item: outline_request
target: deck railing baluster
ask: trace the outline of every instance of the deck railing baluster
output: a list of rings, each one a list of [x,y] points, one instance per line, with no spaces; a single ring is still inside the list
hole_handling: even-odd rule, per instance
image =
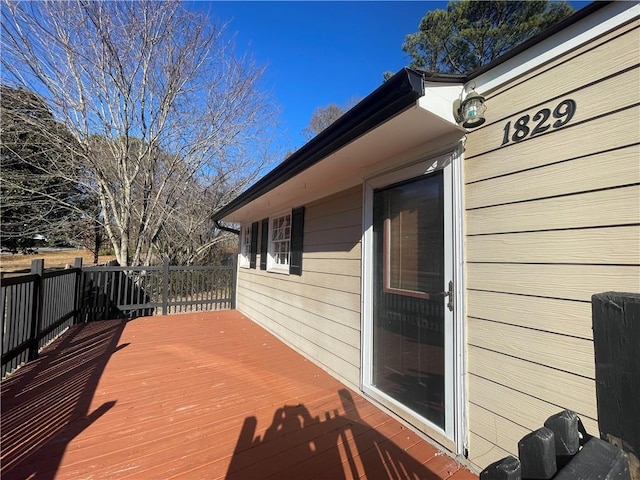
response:
[[[233,306],[233,297],[235,276],[233,265],[212,267],[200,266],[170,266],[167,260],[162,266],[148,267],[84,267],[77,261],[72,269],[45,272],[43,262],[34,261],[32,274],[2,279],[2,290],[0,294],[0,310],[3,316],[2,333],[2,376],[9,374],[30,358],[35,358],[39,350],[59,336],[74,323],[153,314],[160,311],[165,315],[169,313],[227,309]]]

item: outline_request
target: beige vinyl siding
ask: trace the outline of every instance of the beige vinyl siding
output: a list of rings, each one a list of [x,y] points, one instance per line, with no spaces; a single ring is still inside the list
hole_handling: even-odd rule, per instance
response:
[[[637,144],[640,134],[637,128],[632,128],[638,121],[638,107],[627,109],[601,117],[594,118],[580,126],[579,142],[575,131],[570,126],[527,140],[501,148],[497,148],[503,137],[501,131],[498,138],[494,138],[496,150],[471,157],[465,163],[465,181],[469,183],[549,165],[560,162],[584,158],[591,155],[617,149],[621,146]],[[539,148],[539,139],[544,138],[553,142],[553,149],[545,150],[542,156]],[[630,128],[619,128],[624,125]],[[478,130],[478,134],[484,130]]]
[[[487,124],[469,134],[465,147],[465,206],[469,428],[469,458],[479,470],[508,454],[517,455],[517,442],[525,433],[540,427],[548,416],[566,407],[579,413],[590,433],[598,435],[590,296],[609,290],[640,292],[640,124],[638,19],[589,43],[487,94]],[[573,119],[563,127],[502,146],[505,124],[545,108],[552,110],[564,99],[575,99],[577,106]]]
[[[275,334],[294,348],[356,391],[359,387],[360,351],[360,302],[362,191],[361,187],[356,187],[305,206],[305,215],[302,275],[285,275],[253,269],[239,269],[237,308],[246,315]]]

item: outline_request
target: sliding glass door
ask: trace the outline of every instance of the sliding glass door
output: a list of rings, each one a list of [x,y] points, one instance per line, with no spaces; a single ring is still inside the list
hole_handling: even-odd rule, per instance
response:
[[[446,162],[436,168],[422,170],[414,168],[368,182],[365,202],[368,228],[365,234],[365,303],[365,337],[363,363],[363,385],[364,391],[421,429],[438,432],[439,437],[453,441],[455,412],[454,387],[455,358],[454,354],[453,291],[451,168]]]

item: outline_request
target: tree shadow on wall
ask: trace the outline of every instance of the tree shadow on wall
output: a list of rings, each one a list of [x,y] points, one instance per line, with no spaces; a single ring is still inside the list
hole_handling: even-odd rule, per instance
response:
[[[245,418],[226,476],[226,480],[265,479],[271,477],[285,479],[303,478],[308,479],[314,478],[337,479],[358,478],[363,475],[370,479],[413,479],[436,480],[439,476],[361,418],[351,395],[346,389],[341,389],[338,393],[345,413],[339,415],[338,410],[325,413],[324,418],[312,417],[305,405],[285,406],[276,410],[271,424],[262,436],[256,436],[257,420],[254,416]]]

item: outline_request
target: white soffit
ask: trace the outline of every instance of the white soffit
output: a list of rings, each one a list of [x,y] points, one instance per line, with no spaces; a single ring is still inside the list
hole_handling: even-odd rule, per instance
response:
[[[492,90],[529,71],[611,30],[632,20],[640,15],[640,4],[636,2],[617,1],[608,5],[548,38],[470,81],[471,84],[475,84],[476,91],[481,94],[487,94]]]
[[[311,202],[360,184],[373,173],[381,171],[398,162],[413,160],[416,150],[424,154],[444,144],[450,144],[460,139],[465,134],[465,130],[458,126],[453,119],[452,108],[453,101],[458,98],[462,89],[462,85],[451,85],[434,84],[426,86],[424,96],[418,99],[416,104],[373,130],[363,135],[334,153],[315,164],[288,181],[268,192],[252,202],[238,209],[222,220],[226,222],[249,223],[295,207],[305,205]]]

